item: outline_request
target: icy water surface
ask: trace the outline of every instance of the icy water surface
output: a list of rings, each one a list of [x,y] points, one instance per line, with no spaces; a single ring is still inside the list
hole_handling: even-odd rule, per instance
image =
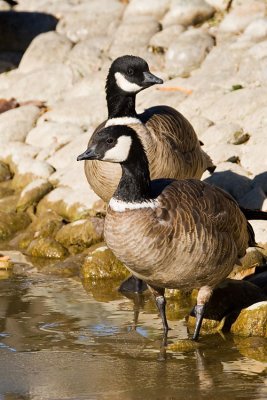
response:
[[[34,277],[16,277],[0,280],[0,400],[56,399],[139,400],[214,399],[218,400],[237,399],[267,399],[267,364],[261,358],[261,353],[256,344],[254,349],[246,349],[241,339],[217,335],[202,337],[199,348],[189,351],[173,353],[167,349],[166,354],[161,348],[161,325],[152,302],[148,299],[140,315],[137,329],[133,330],[133,301],[106,288],[106,296],[94,296],[85,290],[81,283],[73,280],[35,274]],[[183,320],[174,320],[169,322],[173,329],[169,335],[169,343],[188,338]]]

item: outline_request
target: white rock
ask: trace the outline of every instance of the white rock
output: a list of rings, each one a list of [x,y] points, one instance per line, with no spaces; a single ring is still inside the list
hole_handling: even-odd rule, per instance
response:
[[[49,111],[43,115],[39,119],[40,123],[44,121],[51,121],[61,123],[71,123],[80,126],[84,130],[92,129],[92,127],[101,122],[107,117],[106,104],[105,98],[104,95],[98,98],[95,94],[94,99],[92,99],[92,96],[87,96],[74,98],[59,102],[55,105],[51,111]]]
[[[27,158],[27,157],[31,158],[35,157],[38,153],[40,149],[26,144],[24,143],[13,141],[9,141],[9,142],[1,144],[0,149],[0,160],[4,162],[9,164],[10,160],[12,160],[13,157],[17,158],[19,157],[23,158]]]
[[[247,26],[242,37],[246,40],[257,41],[263,40],[267,38],[267,18],[261,18],[253,21]]]
[[[153,49],[161,49],[165,51],[168,49],[172,42],[174,42],[180,35],[185,29],[182,25],[173,25],[169,27],[168,27],[152,36],[152,37],[149,42],[149,46]]]
[[[260,243],[264,244],[267,243],[267,230],[266,221],[256,220],[254,221],[250,221],[255,233],[256,242],[260,244]]]
[[[202,116],[199,116],[195,115],[190,118],[190,122],[198,136],[200,138],[202,137],[203,133],[207,131],[207,129],[208,129],[213,126],[213,122]],[[205,140],[204,143],[205,145]],[[216,140],[217,142],[217,139]]]
[[[1,143],[5,142],[14,141],[24,141],[28,133],[34,126],[40,114],[40,110],[38,107],[31,105],[26,105],[21,107],[15,108],[0,114],[0,129]]]
[[[230,1],[231,0],[205,0],[206,2],[207,3],[213,7],[218,11],[225,11],[229,5]]]
[[[205,152],[207,152],[213,161],[215,165],[220,164],[218,163],[226,162],[229,158],[234,157],[238,157],[240,158],[241,151],[240,146],[232,145],[234,144],[223,143],[217,144],[215,140],[213,145],[208,145],[205,142],[205,145],[203,148]]]
[[[82,134],[83,130],[78,126],[74,124],[68,123],[45,122],[38,125],[29,132],[26,138],[26,143],[37,147],[46,148],[53,145],[55,149],[59,148],[68,143],[73,139]]]
[[[56,32],[52,31],[38,35],[32,42],[25,52],[23,56],[19,66],[19,70],[23,72],[27,72],[44,67],[44,66],[55,63],[63,63],[72,47],[72,42],[65,37]]]
[[[84,169],[84,163],[76,160],[77,156],[73,159],[69,159],[69,163],[65,167],[60,169],[55,172],[49,177],[49,181],[55,186],[66,186],[78,191],[81,189],[86,191],[89,185],[85,176]]]
[[[50,65],[37,70],[32,71],[25,74],[19,74],[10,84],[8,89],[2,93],[3,97],[14,97],[20,101],[31,100],[51,101],[55,101],[59,99],[63,92],[71,88],[73,83],[73,74],[69,66],[61,64],[50,64]]]
[[[233,34],[237,34],[241,32],[254,20],[265,16],[266,8],[266,4],[260,1],[254,1],[252,2],[242,2],[242,5],[239,5],[232,9],[225,17],[222,21],[219,27],[219,31],[224,32],[232,33]]]
[[[47,211],[47,209],[52,209],[64,218],[71,221],[82,218],[87,215],[95,206],[99,201],[98,197],[90,188],[88,184],[87,187],[79,190],[73,190],[72,188],[61,186],[57,188],[52,191],[40,201],[37,207],[37,216]]]
[[[51,157],[47,159],[50,164],[58,170],[69,166],[71,163],[76,164],[77,156],[83,152],[87,149],[88,142],[94,130],[89,131],[91,132],[85,133],[75,138],[68,144],[63,147],[59,150]]]
[[[237,132],[241,132],[242,128],[239,124],[232,122],[226,123],[228,122],[223,122],[211,126],[203,133],[201,135],[201,139],[207,146],[215,144],[228,143],[233,138],[235,133]]]
[[[211,17],[214,13],[214,8],[212,7],[203,0],[189,0],[191,1],[183,0],[172,0],[170,9],[167,14],[163,17],[162,23],[164,27],[171,25],[180,24],[186,26],[196,24],[202,22]]]
[[[251,144],[246,146],[242,146],[242,154],[240,157],[241,163],[244,168],[251,172],[253,176],[263,173],[267,170],[267,159],[263,154],[263,148],[262,143],[258,143],[260,144]]]
[[[0,11],[9,11],[11,8],[11,6],[3,0],[0,0]]]
[[[103,31],[108,36],[112,35],[118,24],[123,12],[125,5],[118,1],[104,0],[100,2],[96,0],[94,1],[90,0],[85,2],[79,7],[73,8],[72,6],[69,11],[63,15],[58,24],[56,30],[60,33],[67,36],[71,41],[76,42],[86,39],[86,38],[96,36],[103,35]]]
[[[126,18],[130,16],[135,17],[141,15],[147,15],[152,16],[157,19],[160,19],[165,14],[168,9],[170,1],[171,0],[145,0],[147,1],[139,0],[131,0],[131,1],[127,7],[124,14],[124,19],[126,16]]]
[[[228,93],[223,96],[218,97],[214,102],[206,107],[202,108],[202,112],[205,117],[217,122],[221,121],[225,119],[230,122],[230,121],[234,121],[240,123],[247,115],[252,113],[261,107],[266,105],[267,91],[267,87],[260,87],[258,88],[246,88],[239,90],[233,91]]]
[[[159,31],[160,26],[156,20],[148,16],[141,16],[137,17],[130,17],[123,21],[116,31],[112,44],[110,48],[109,54],[113,59],[118,57],[124,54],[131,54],[142,57],[147,58],[147,47],[150,39],[155,33]]]
[[[47,179],[54,172],[54,168],[49,164],[47,162],[34,159],[27,157],[21,157],[17,155],[14,155],[10,163],[10,168],[15,174],[12,183],[13,187],[18,188],[22,188],[38,178],[42,178]]]
[[[97,71],[101,69],[103,62],[105,58],[104,54],[107,50],[111,41],[111,37],[102,36],[97,38],[89,38],[79,42],[73,48],[70,52],[67,59],[66,64],[70,66],[74,72],[75,76],[82,77],[91,77],[92,73]]]
[[[191,29],[181,34],[176,41],[171,44],[167,52],[165,58],[166,64],[166,70],[171,74],[178,76],[184,76],[188,75],[191,71],[197,68],[205,58],[208,53],[214,45],[214,41],[212,37],[208,34],[199,29]]]

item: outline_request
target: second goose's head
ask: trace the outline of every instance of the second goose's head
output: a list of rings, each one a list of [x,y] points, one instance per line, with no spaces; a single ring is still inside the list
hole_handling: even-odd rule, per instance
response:
[[[149,70],[147,62],[143,59],[139,57],[129,55],[125,55],[115,59],[111,65],[107,78],[106,87],[107,92],[110,90],[119,90],[121,94],[135,94],[146,88],[147,88],[155,84],[162,84],[163,80],[152,74]]]
[[[123,125],[113,125],[94,133],[90,140],[86,151],[78,156],[76,160],[98,160],[116,163],[123,163],[127,161],[131,158],[134,161],[141,158],[147,159],[142,144],[135,131],[130,127]]]

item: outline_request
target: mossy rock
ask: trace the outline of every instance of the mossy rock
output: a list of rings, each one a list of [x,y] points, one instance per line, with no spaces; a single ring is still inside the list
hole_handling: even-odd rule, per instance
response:
[[[53,238],[39,237],[38,237],[31,242],[26,251],[27,255],[29,255],[35,257],[39,257],[50,258],[59,259],[64,257],[68,255],[68,251],[59,243],[54,239]]]
[[[246,143],[249,140],[250,136],[248,133],[244,133],[243,130],[239,130],[241,131],[236,131],[233,135],[232,139],[228,142],[231,144],[238,145]]]
[[[0,211],[9,212],[15,212],[17,207],[17,203],[19,196],[14,194],[12,194],[12,195],[4,197],[5,198],[0,199]]]
[[[22,191],[18,200],[17,205],[17,210],[22,211],[26,210],[29,206],[35,205],[48,193],[53,189],[53,187],[51,183],[44,179],[38,179],[28,184]]]
[[[34,238],[34,232],[30,231],[19,232],[13,239],[9,241],[9,245],[13,248],[18,248],[22,250],[26,249]]]
[[[4,240],[9,238],[10,236],[19,231],[26,228],[30,223],[31,222],[30,218],[26,213],[6,212],[0,211],[0,240]]]
[[[267,338],[267,301],[261,301],[263,302],[256,303],[249,307],[245,309],[243,309],[234,323],[231,328],[231,332],[236,335],[245,337],[254,336],[264,337]]]
[[[39,269],[42,273],[59,276],[68,277],[75,277],[79,276],[80,272],[80,269],[86,255],[84,254],[78,254],[80,255],[70,256],[68,257],[62,261],[54,262],[44,266]]]
[[[29,230],[33,231],[38,237],[50,237],[55,238],[55,237],[57,233],[64,225],[62,218],[52,210],[49,210],[37,218],[36,217],[30,226],[29,225]]]
[[[241,354],[245,357],[254,359],[260,362],[267,362],[267,342],[265,338],[259,337],[249,337],[245,338],[237,337],[238,336],[234,337],[234,342],[238,349]]]
[[[64,226],[57,232],[56,236],[56,240],[64,246],[68,248],[71,246],[76,246],[76,251],[78,251],[78,248],[83,249],[103,240],[104,219],[99,218],[95,217],[91,217],[91,218],[79,220],[68,224]]]
[[[5,270],[3,271],[10,270],[13,266],[13,264],[9,256],[2,256],[0,253],[0,270]]]
[[[1,199],[5,197],[13,195],[15,192],[13,188],[11,186],[11,181],[3,181],[5,182],[0,182],[0,199]]]
[[[11,179],[12,175],[9,168],[7,164],[6,164],[1,161],[0,162],[0,182],[3,182]]]
[[[200,347],[200,345],[198,342],[187,339],[182,339],[184,340],[179,340],[169,345],[168,345],[167,349],[172,351],[175,352],[188,352],[193,351]]]
[[[81,272],[83,278],[89,280],[93,286],[98,284],[98,282],[102,280],[121,279],[125,279],[129,275],[129,271],[126,268],[114,255],[108,248],[105,243],[102,242],[88,250],[88,254],[83,264]]]

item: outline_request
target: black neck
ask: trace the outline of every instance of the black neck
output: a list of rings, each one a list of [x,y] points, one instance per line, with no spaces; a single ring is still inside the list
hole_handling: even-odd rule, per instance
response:
[[[135,110],[135,102],[136,94],[134,93],[125,92],[118,87],[116,82],[114,76],[109,73],[107,78],[106,87],[106,96],[108,111],[108,119],[122,117],[132,117],[136,118],[137,114]]]
[[[115,190],[114,196],[116,199],[121,200],[127,202],[140,202],[147,201],[151,199],[150,192],[150,178],[148,162],[144,149],[139,139],[140,138],[134,138],[134,142],[130,150],[129,156],[125,162],[121,163],[122,171],[122,176],[116,191]]]

